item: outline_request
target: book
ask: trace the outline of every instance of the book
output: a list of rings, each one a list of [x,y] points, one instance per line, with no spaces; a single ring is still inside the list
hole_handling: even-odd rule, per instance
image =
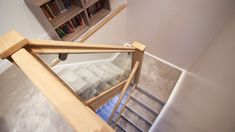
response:
[[[70,34],[74,32],[74,29],[67,23],[66,22],[66,26],[69,33]]]
[[[49,1],[49,5],[56,16],[60,14],[61,13],[60,9],[57,5],[55,0],[50,2]]]
[[[55,15],[48,3],[46,3],[45,6],[46,9],[53,18],[55,17]]]
[[[71,7],[71,3],[70,0],[63,0],[63,5],[64,3],[65,8],[67,8],[67,9]]]
[[[60,28],[56,29],[56,31],[60,38],[63,38],[65,35],[58,29]]]
[[[52,19],[52,17],[48,12],[44,6],[41,7],[41,8],[43,12],[49,21],[53,20]]]
[[[72,29],[75,29],[75,27],[71,21],[70,19],[68,22],[67,22]]]
[[[63,9],[60,5],[58,1],[59,0],[55,0],[55,3],[58,8],[59,8],[61,14],[62,12],[63,14]]]
[[[63,0],[57,0],[57,1],[59,4],[62,10],[62,12],[65,12],[67,10],[64,5],[62,1]]]
[[[75,20],[75,18],[72,18],[71,20],[75,28],[76,27],[78,26],[78,25]]]

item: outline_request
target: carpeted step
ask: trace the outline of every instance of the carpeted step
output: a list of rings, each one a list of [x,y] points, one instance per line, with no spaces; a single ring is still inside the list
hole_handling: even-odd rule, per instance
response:
[[[83,92],[85,89],[89,87],[89,83],[79,77],[69,69],[63,69],[65,70],[61,70],[58,74],[61,78],[63,80],[77,93],[78,93],[78,94]]]
[[[144,120],[136,114],[128,109],[125,109],[123,113],[122,112],[122,117],[123,117],[135,126],[142,131],[148,131],[151,126],[151,124],[150,124]]]
[[[157,115],[158,115],[161,110],[163,106],[158,102],[150,97],[146,95],[137,89],[135,89],[132,94],[131,97],[134,100],[149,110]]]
[[[120,127],[124,130],[128,132],[141,132],[141,130],[140,130],[135,126],[124,118],[122,116],[117,123],[119,127]]]
[[[130,99],[126,106],[126,108],[130,110],[138,115],[143,119],[148,122],[148,123],[153,124],[153,123],[155,120],[157,116],[156,114],[150,111],[138,103],[136,102],[132,99]]]

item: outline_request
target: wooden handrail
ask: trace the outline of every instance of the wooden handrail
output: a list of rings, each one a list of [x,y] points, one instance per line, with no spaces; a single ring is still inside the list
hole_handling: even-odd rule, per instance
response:
[[[103,50],[107,49],[114,50],[135,50],[135,48],[133,47],[128,47],[117,45],[109,44],[111,45],[97,44],[86,43],[72,42],[61,41],[47,40],[29,40],[28,39],[30,48],[38,48],[36,47],[43,48],[66,48],[83,49],[87,49],[96,50],[98,49]]]
[[[97,96],[92,98],[89,100],[84,103],[87,104],[91,109],[95,111],[111,99],[120,92],[123,88],[127,80],[123,81],[116,85],[103,92]]]
[[[110,127],[104,122],[99,118],[97,117],[95,113],[91,111],[81,102],[74,96],[72,92],[68,90],[68,88],[53,75],[51,69],[45,66],[45,65],[40,59],[35,56],[31,55],[28,51],[24,49],[21,49],[15,53],[11,56],[14,61],[17,65],[26,75],[34,84],[47,98],[53,104],[56,109],[73,128],[77,131],[88,131],[92,132],[97,131],[112,131],[114,130]]]
[[[89,104],[93,110],[99,107],[93,104],[97,102],[101,104],[106,102],[110,98],[116,94],[121,91],[119,98],[115,106],[109,119],[109,123],[111,121],[116,111],[119,106],[128,87],[133,79],[135,79],[134,82],[137,85],[139,77],[145,46],[137,42],[134,43],[132,47],[117,46],[103,45],[93,45],[95,44],[88,45],[74,44],[70,42],[52,41],[47,40],[43,41],[37,40],[28,40],[23,37],[15,31],[7,33],[4,37],[0,37],[0,58],[4,59],[7,58],[17,65],[47,98],[54,106],[56,109],[73,128],[77,131],[112,131],[114,130],[103,121],[92,111],[84,104]],[[100,53],[107,52],[133,52],[132,65],[133,63],[132,70],[127,80],[124,81],[102,94],[90,100],[86,103],[82,102],[79,96],[74,95],[75,93],[41,60],[35,53],[42,53],[35,50],[36,49],[42,49],[46,50],[50,49],[57,50],[56,52],[63,53],[92,53],[96,52]],[[57,61],[53,62],[57,64]],[[56,53],[51,51],[49,52]]]
[[[127,103],[128,103],[131,96],[131,95],[136,88],[137,86],[135,83],[132,87],[132,89],[131,89],[129,94],[128,95],[128,96],[125,101],[122,108],[121,109],[117,117],[114,122],[114,125],[112,126],[116,127],[116,124],[120,118],[125,109]]]
[[[97,100],[107,93],[108,93],[114,89],[115,89],[120,86],[121,86],[126,83],[127,80],[125,80],[116,85],[111,88],[108,89],[97,96],[93,98],[91,98],[91,99],[86,101],[86,105],[87,103],[88,105],[93,102]]]
[[[139,65],[140,62],[136,62],[127,80],[127,81],[124,86],[121,92],[120,93],[119,98],[115,106],[112,111],[112,113],[108,120],[108,124],[109,123],[111,124],[113,117],[119,106],[128,88],[131,82],[134,77],[134,74],[135,76],[137,69],[138,71]]]
[[[62,48],[31,48],[31,49],[34,53],[45,54],[52,54],[63,53],[76,54],[80,54],[87,53],[85,54],[95,53],[110,53],[125,52],[135,52],[135,50],[122,50],[118,49],[120,50],[112,49],[94,49],[96,50],[91,49],[87,49],[71,48],[66,48],[60,47]]]

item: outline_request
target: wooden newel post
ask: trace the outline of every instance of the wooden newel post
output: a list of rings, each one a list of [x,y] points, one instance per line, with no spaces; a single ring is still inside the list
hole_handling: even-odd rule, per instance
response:
[[[133,68],[135,63],[138,61],[139,63],[139,67],[135,75],[134,83],[137,85],[139,80],[140,74],[141,69],[143,60],[144,54],[146,47],[146,46],[138,42],[134,42],[132,45],[135,49],[136,47],[136,50],[133,54],[132,61],[132,68]]]

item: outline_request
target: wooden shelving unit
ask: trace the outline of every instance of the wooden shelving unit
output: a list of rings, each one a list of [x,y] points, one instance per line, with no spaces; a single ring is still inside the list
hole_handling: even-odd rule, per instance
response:
[[[110,13],[110,1],[108,0],[25,0],[26,3],[35,16],[50,36],[52,39],[56,40],[73,41],[83,34],[85,32],[103,18]]]

